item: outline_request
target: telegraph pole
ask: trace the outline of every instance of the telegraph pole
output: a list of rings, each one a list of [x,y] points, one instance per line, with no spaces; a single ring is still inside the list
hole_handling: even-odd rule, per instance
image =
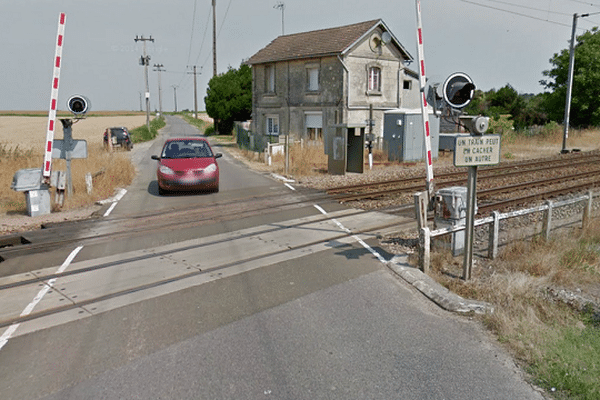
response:
[[[158,80],[159,100],[159,110],[161,118],[163,114],[162,107],[162,98],[161,91],[162,93],[161,82],[161,71],[164,71],[163,67],[165,66],[162,64],[154,64],[154,71],[158,71]]]
[[[197,72],[197,67],[195,64],[193,67],[194,83],[194,118],[198,118],[198,111],[197,92],[197,82],[196,75],[201,73],[202,72]]]
[[[217,55],[216,24],[216,0],[212,0],[213,16],[213,76],[217,76]]]
[[[172,85],[172,86],[174,90],[174,108],[176,114],[177,112],[177,99],[176,90],[178,86],[179,85]]]
[[[135,42],[142,41],[143,43],[143,55],[140,60],[140,65],[143,65],[145,70],[145,87],[146,93],[145,91],[146,107],[146,125],[148,130],[150,131],[150,117],[149,119],[150,111],[150,97],[148,77],[148,69],[150,58],[147,54],[146,47],[146,42],[148,41],[155,42],[151,35],[149,38],[144,38],[144,36],[138,37],[137,34],[134,40]]]

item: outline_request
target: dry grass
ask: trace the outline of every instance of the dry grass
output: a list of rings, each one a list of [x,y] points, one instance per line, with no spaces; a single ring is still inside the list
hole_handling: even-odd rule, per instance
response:
[[[117,115],[111,112],[105,116],[89,117],[79,121],[73,125],[73,139],[86,140],[88,145],[88,158],[71,160],[72,170],[73,194],[65,199],[63,210],[71,210],[91,205],[96,201],[112,196],[117,187],[126,187],[133,179],[135,171],[126,152],[107,153],[102,147],[102,135],[105,129],[112,126],[125,126],[131,129],[145,124],[145,115]],[[10,116],[2,115],[0,119],[0,215],[13,214],[27,214],[25,194],[9,189],[14,175],[18,170],[30,168],[41,168],[43,161],[43,149],[46,136],[47,116]],[[98,174],[94,177],[92,194],[88,195],[85,180],[85,173]],[[53,170],[66,170],[66,162],[62,160],[53,160]],[[54,138],[62,139],[62,131],[58,128]]]
[[[453,258],[447,252],[441,253],[436,252],[432,258],[432,276],[446,287],[462,296],[487,301],[495,306],[494,313],[483,316],[483,322],[504,343],[510,348],[517,359],[530,366],[539,364],[564,331],[576,327],[583,331],[581,310],[574,304],[569,304],[557,298],[555,293],[561,290],[593,298],[600,296],[600,224],[594,223],[585,229],[575,229],[546,242],[539,238],[529,241],[515,241],[502,250],[496,260],[478,260],[472,279],[467,282],[459,278],[462,265],[462,257]]]
[[[113,196],[116,187],[125,187],[130,184],[135,174],[135,170],[127,154],[121,151],[110,153],[104,150],[101,144],[88,145],[88,159],[76,159],[71,161],[73,189],[72,196],[66,197],[62,210],[70,210],[87,206],[95,202]],[[24,194],[9,189],[15,172],[22,169],[39,167],[43,158],[42,152],[30,150],[24,151],[17,148],[10,148],[5,145],[0,148],[0,185],[3,189],[0,196],[0,214],[15,213],[26,213],[27,209]],[[94,174],[92,194],[88,194],[85,180],[86,173]],[[66,160],[53,160],[53,171],[61,170],[66,171]]]
[[[540,158],[554,156],[558,154],[562,148],[563,134],[563,130],[562,126],[552,124],[533,135],[528,135],[513,133],[502,135],[501,150],[501,154],[502,160],[509,161],[513,159]],[[600,145],[600,132],[597,128],[580,130],[570,129],[567,141],[567,150],[578,149],[582,151],[590,151],[599,149]]]

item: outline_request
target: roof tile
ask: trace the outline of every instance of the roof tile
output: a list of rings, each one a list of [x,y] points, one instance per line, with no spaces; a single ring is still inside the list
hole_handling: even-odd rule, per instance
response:
[[[247,62],[250,65],[294,59],[305,58],[334,54],[340,54],[382,20],[378,19],[340,27],[313,31],[281,36],[278,37],[265,47],[252,56]]]

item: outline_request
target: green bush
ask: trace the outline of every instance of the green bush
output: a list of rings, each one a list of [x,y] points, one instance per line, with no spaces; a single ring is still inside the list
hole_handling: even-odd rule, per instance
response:
[[[158,130],[159,130],[166,125],[164,117],[159,117],[150,121],[150,131],[145,124],[130,131],[131,138],[134,143],[138,143],[153,140],[158,134]]]
[[[205,129],[204,133],[206,136],[210,136],[215,134],[215,129],[214,125],[210,125]]]

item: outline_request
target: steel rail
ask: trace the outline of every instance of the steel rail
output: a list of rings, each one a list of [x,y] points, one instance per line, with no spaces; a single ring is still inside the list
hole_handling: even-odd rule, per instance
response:
[[[77,302],[66,296],[72,303],[42,311],[34,312],[26,316],[21,316],[0,321],[0,329],[14,324],[26,322],[73,309],[82,308],[103,301],[162,286],[175,282],[181,281],[201,275],[209,274],[249,262],[260,260],[332,241],[349,238],[353,236],[366,234],[399,225],[397,223],[385,224],[365,230],[339,234],[325,240],[318,240],[289,247],[287,249],[238,260],[212,268],[198,268],[194,271],[177,276],[125,289]],[[49,280],[77,274],[81,274],[117,266],[130,262],[166,256],[175,253],[205,246],[209,244],[202,244],[194,246],[186,246],[181,248],[113,262],[101,264],[79,270],[66,271],[61,274],[52,274],[25,281],[0,286],[0,290],[5,290],[21,286],[36,284],[46,285]],[[327,217],[322,220],[334,219],[340,217]],[[276,228],[273,230],[286,229],[290,227]],[[55,290],[56,283],[51,288]]]
[[[548,158],[532,161],[524,161],[499,164],[499,166],[483,167],[479,168],[480,177],[486,177],[498,175],[499,177],[511,174],[517,174],[525,172],[541,171],[562,166],[571,166],[578,165],[592,161],[600,161],[600,155],[597,151],[586,153],[573,153],[568,159],[562,158]],[[417,181],[422,181],[425,177],[420,175],[418,176],[352,185],[342,186],[326,189],[327,194],[334,194],[359,189],[367,189],[379,186],[400,184]],[[438,173],[435,180],[442,178],[452,178],[466,176],[466,171],[456,171],[452,172]],[[514,171],[515,168],[533,167],[535,166],[542,166],[539,168]],[[509,171],[504,174],[503,171]],[[422,184],[417,187],[423,187]]]

